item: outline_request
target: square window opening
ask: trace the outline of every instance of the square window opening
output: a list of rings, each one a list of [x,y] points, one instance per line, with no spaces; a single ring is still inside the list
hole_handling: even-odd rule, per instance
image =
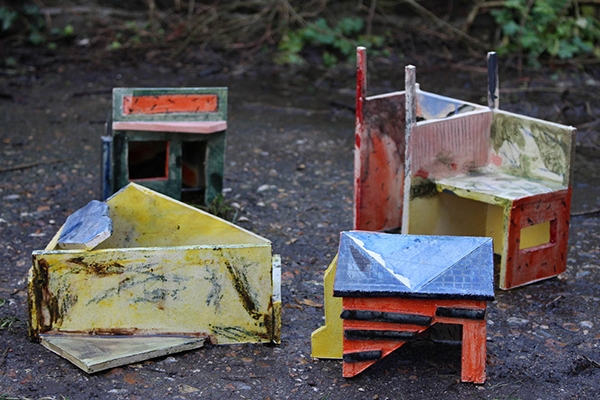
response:
[[[552,240],[551,235],[551,221],[547,221],[540,223],[525,227],[521,229],[519,246],[520,250],[530,249],[534,250],[535,248],[551,244]]]
[[[169,141],[130,141],[128,144],[128,152],[127,157],[129,180],[159,179],[166,179],[168,176],[168,159]]]

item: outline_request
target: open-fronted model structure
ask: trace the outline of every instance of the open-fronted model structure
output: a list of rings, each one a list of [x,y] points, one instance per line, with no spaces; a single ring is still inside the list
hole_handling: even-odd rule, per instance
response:
[[[415,67],[406,67],[406,91],[366,97],[366,55],[364,47],[358,49],[357,104],[355,162],[355,229],[372,231],[398,229],[405,234],[485,236],[494,238],[494,251],[501,256],[498,286],[504,290],[556,276],[566,270],[572,181],[572,162],[575,145],[575,128],[508,112],[498,109],[498,87],[495,54],[490,54],[489,105],[483,106],[422,91],[416,83]]]
[[[69,359],[88,372],[92,372],[157,356],[201,346],[206,341],[216,344],[280,342],[280,274],[277,256],[273,256],[270,241],[226,221],[146,188],[132,183],[102,203],[85,207],[69,219],[44,250],[33,252],[33,265],[30,271],[29,284],[30,336],[52,350]],[[96,221],[109,217],[111,223],[81,223],[87,220]],[[68,237],[69,248],[60,245]]]
[[[484,106],[424,91],[416,84],[415,67],[406,67],[405,90],[367,97],[367,72],[366,49],[357,48],[357,71],[354,182],[355,195],[354,226],[355,230],[397,232],[401,234],[493,238],[493,252],[500,256],[498,287],[509,289],[556,276],[566,270],[572,179],[572,163],[575,144],[575,128],[499,110],[497,62],[495,53],[488,54],[489,81],[488,90],[488,104]],[[341,315],[343,310],[342,299],[333,296],[336,274],[340,258],[338,254],[327,269],[324,279],[325,324],[312,334],[312,356],[320,358],[342,358],[345,351]]]

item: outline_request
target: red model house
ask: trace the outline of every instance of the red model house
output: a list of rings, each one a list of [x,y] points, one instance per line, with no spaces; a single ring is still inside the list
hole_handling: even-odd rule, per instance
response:
[[[461,380],[465,382],[483,383],[485,379],[486,339],[486,301],[493,300],[493,248],[491,238],[472,237],[403,235],[358,231],[342,232],[334,287],[334,296],[343,298],[343,377],[353,377],[406,343],[414,340],[436,324],[453,324],[462,328],[462,357]]]

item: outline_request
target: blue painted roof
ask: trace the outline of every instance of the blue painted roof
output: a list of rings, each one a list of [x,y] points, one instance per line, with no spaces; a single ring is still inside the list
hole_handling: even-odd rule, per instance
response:
[[[83,249],[90,250],[109,237],[112,233],[112,221],[109,215],[109,208],[107,204],[96,200],[92,200],[85,206],[76,211],[67,218],[58,240],[58,247],[65,249]]]
[[[338,261],[334,285],[334,295],[342,297],[366,297],[387,296],[423,298],[463,298],[489,300],[494,298],[493,277],[494,271],[492,239],[484,237],[401,235],[375,232],[351,231],[341,233]]]

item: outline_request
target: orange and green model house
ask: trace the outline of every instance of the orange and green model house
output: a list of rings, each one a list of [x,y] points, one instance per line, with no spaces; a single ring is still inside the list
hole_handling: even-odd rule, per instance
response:
[[[103,184],[103,198],[107,198],[130,182],[134,182],[180,200],[183,193],[189,192],[194,199],[199,199],[201,204],[209,205],[222,192],[224,158],[227,123],[227,88],[114,88],[111,119],[107,124],[107,134],[102,138],[103,144],[102,176]]]

